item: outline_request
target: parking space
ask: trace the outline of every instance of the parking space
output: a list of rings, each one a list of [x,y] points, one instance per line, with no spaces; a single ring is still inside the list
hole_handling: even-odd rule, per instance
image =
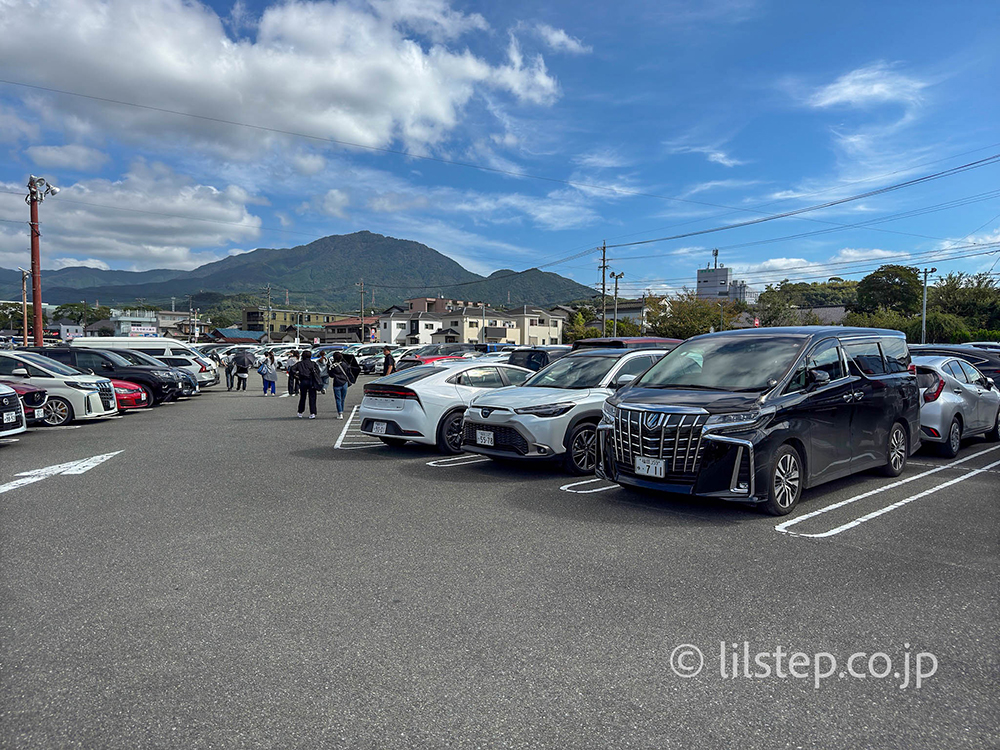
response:
[[[150,412],[59,430],[32,430],[0,449],[0,585],[7,607],[0,613],[2,744],[45,748],[56,731],[71,743],[106,747],[363,746],[398,747],[727,747],[838,747],[975,748],[989,746],[999,727],[995,707],[997,532],[1000,527],[1000,445],[970,440],[955,460],[922,451],[896,480],[867,472],[807,491],[793,516],[777,519],[741,505],[626,490],[590,476],[571,477],[553,465],[505,463],[470,454],[447,457],[426,446],[389,447],[358,432],[355,386],[343,422],[335,417],[332,397],[321,397],[317,421],[295,419],[295,400],[221,391]],[[848,655],[855,651],[933,653],[940,667],[919,691],[888,679],[764,680],[720,677],[719,648],[748,642],[755,647]],[[670,657],[681,643],[700,647],[708,667],[691,679],[676,676]]]

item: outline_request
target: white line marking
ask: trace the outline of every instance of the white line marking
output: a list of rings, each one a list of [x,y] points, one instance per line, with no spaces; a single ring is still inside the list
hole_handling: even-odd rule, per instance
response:
[[[605,481],[599,478],[575,482],[560,486],[560,490],[576,494],[589,494],[618,488],[618,484],[613,484],[597,488],[582,490],[577,490],[572,488],[597,482]]]
[[[912,476],[883,486],[806,514],[799,516],[775,526],[775,531],[806,537],[824,536],[826,534],[814,535],[787,531],[788,528],[808,519],[831,511],[908,483],[931,475],[999,449],[1000,445],[990,448]],[[973,476],[973,472],[958,478],[961,480]],[[992,468],[992,464],[985,469]],[[975,473],[979,473],[978,469]]]
[[[351,411],[339,436],[334,446],[335,449],[341,449],[355,416],[359,408],[359,405],[355,405]],[[374,442],[371,446],[375,446]]]
[[[62,426],[53,426],[44,428],[47,430],[65,430],[80,429],[81,425],[64,425]]]
[[[825,532],[814,534],[795,534],[795,532],[788,532],[798,536],[813,538],[822,538],[832,536],[855,527],[859,525],[945,488],[966,480],[981,473],[987,472],[995,467],[1000,465],[1000,461],[996,461],[980,469],[973,470],[968,473],[926,490],[868,514]]]
[[[13,444],[19,442],[19,438],[2,438],[4,439],[0,439],[0,444]]]
[[[479,456],[475,454],[469,455],[461,455],[443,459],[436,459],[429,462],[425,465],[437,468],[445,468],[489,461],[492,460],[488,457]]]
[[[0,485],[0,494],[34,483],[59,474],[82,474],[122,452],[116,451],[111,453],[94,456],[89,458],[65,463],[19,473],[14,475],[22,478]]]

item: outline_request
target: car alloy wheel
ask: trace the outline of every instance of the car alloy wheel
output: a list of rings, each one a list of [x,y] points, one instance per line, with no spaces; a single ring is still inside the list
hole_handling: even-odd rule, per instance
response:
[[[450,454],[457,454],[462,453],[464,414],[458,410],[445,416],[439,428],[437,444],[439,451]]]
[[[776,465],[773,478],[775,501],[781,508],[790,508],[797,498],[800,487],[801,473],[797,456],[789,452],[780,457]]]
[[[596,426],[590,423],[583,423],[575,428],[572,434],[568,451],[568,469],[571,473],[580,475],[593,473],[596,466]]]
[[[66,400],[56,397],[51,397],[46,403],[43,408],[44,421],[47,426],[62,426],[71,420],[72,416],[72,407]]]
[[[962,432],[962,425],[957,417],[953,419],[948,431],[948,440],[944,443],[939,445],[939,452],[945,457],[952,458],[956,456],[961,448]]]
[[[905,434],[901,426],[897,424],[893,429],[890,436],[889,449],[889,462],[894,472],[901,472],[906,462],[907,443]]]

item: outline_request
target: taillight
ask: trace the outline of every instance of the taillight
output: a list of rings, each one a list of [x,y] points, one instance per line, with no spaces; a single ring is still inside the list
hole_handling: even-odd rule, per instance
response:
[[[937,400],[943,391],[945,386],[945,382],[939,375],[937,385],[933,390],[927,389],[924,394],[924,400],[929,403]]]
[[[917,374],[916,365],[911,362],[908,367],[908,373],[915,376]]]
[[[364,387],[364,395],[373,397],[386,398],[412,399],[419,402],[419,398],[415,391],[405,388],[387,386],[372,385]]]
[[[200,373],[204,373],[208,371],[207,369],[204,365],[200,365]]]

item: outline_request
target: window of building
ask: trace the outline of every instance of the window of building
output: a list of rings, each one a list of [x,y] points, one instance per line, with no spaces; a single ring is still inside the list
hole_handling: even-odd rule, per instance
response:
[[[468,324],[470,328],[478,328],[479,326],[479,321],[477,320],[469,320]]]
[[[450,323],[451,327],[456,328],[460,327],[461,324],[460,321],[453,321]]]
[[[435,326],[434,324],[425,324],[425,330],[434,330]]]
[[[397,322],[396,325],[396,329],[399,330],[405,330],[407,326],[405,322]]]
[[[530,320],[529,318],[529,325],[533,326],[537,326],[540,325],[539,319],[535,318],[531,318]]]

